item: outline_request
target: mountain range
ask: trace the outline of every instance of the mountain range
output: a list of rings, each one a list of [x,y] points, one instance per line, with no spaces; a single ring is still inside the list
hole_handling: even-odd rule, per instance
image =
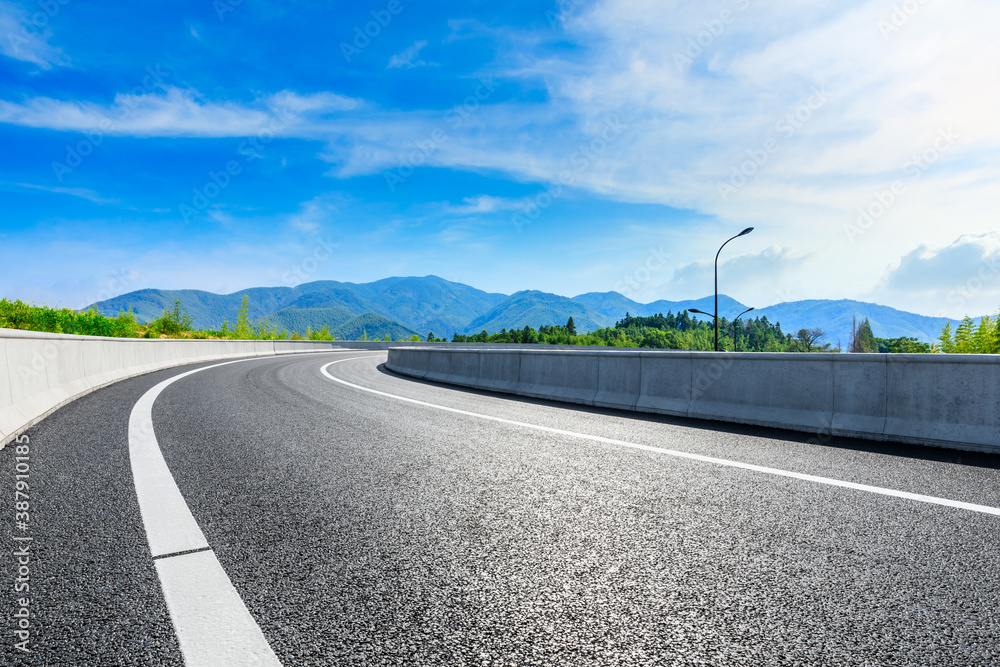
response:
[[[563,324],[572,316],[579,332],[610,326],[627,314],[643,316],[696,308],[711,313],[714,307],[713,296],[687,301],[657,301],[643,305],[616,292],[581,294],[573,298],[537,291],[523,291],[510,295],[491,293],[435,276],[418,277],[396,277],[363,284],[319,280],[294,287],[252,288],[224,295],[204,291],[146,289],[124,294],[93,305],[103,314],[112,316],[123,310],[133,310],[140,321],[149,322],[179,299],[198,329],[219,329],[223,321],[234,324],[244,295],[249,298],[250,316],[254,322],[267,321],[279,328],[300,333],[325,326],[339,339],[348,340],[361,337],[403,339],[415,335],[451,338],[456,333],[496,332],[507,329]],[[885,338],[912,337],[925,342],[935,340],[949,320],[954,328],[959,321],[919,315],[871,303],[848,300],[809,300],[783,303],[753,311],[745,317],[766,317],[771,323],[779,323],[785,333],[794,333],[803,328],[820,328],[827,332],[826,342],[847,344],[853,319],[869,318],[876,336]],[[719,295],[719,314],[730,319],[747,309],[745,305],[725,295]]]

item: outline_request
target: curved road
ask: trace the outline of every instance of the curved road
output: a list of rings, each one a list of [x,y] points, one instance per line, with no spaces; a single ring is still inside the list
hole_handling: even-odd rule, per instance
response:
[[[184,665],[185,660],[160,583],[166,563],[215,557],[277,660],[284,665],[983,665],[1000,664],[1000,458],[843,439],[824,442],[794,433],[611,412],[461,390],[399,377],[382,368],[386,353],[355,351],[245,360],[204,369],[169,384],[152,404],[152,421],[163,458],[210,551],[154,559],[140,510],[129,454],[129,422],[134,406],[156,384],[200,366],[167,370],[122,382],[82,398],[30,429],[31,526],[25,534],[13,524],[15,445],[0,452],[8,510],[2,528],[6,599],[3,665]],[[31,654],[15,650],[17,561],[8,547],[23,534],[31,535]]]

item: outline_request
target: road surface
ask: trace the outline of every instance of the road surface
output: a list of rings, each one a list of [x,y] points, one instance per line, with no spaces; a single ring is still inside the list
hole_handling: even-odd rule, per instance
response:
[[[1000,457],[840,439],[827,440],[788,432],[614,412],[451,388],[400,377],[384,369],[385,353],[353,350],[181,367],[125,380],[61,408],[29,432],[30,520],[20,527],[15,520],[16,444],[0,452],[4,483],[5,601],[4,665],[192,665],[223,643],[267,648],[260,665],[1000,665]],[[182,508],[175,507],[129,443],[146,395],[157,445]],[[29,654],[16,648],[18,622],[18,537],[30,537]],[[234,636],[206,630],[187,611],[218,598],[234,610]],[[175,525],[145,527],[143,516],[161,510],[188,514]],[[163,553],[185,526],[196,532],[192,549]],[[199,369],[149,394],[158,384]]]

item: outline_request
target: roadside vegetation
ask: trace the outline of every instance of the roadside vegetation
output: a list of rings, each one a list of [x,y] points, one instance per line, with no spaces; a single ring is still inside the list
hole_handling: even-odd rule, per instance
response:
[[[702,351],[715,350],[714,324],[710,321],[693,318],[685,311],[676,315],[670,312],[646,317],[634,317],[628,314],[613,326],[582,334],[577,333],[572,317],[565,326],[544,326],[536,330],[530,327],[490,335],[486,331],[470,336],[455,335],[452,342],[473,342],[601,346]],[[782,332],[779,324],[769,322],[766,317],[738,321],[735,332],[739,351],[774,352],[826,352],[839,350],[822,341],[825,335],[820,329],[801,330],[795,335]],[[732,351],[734,347],[734,324],[726,318],[720,318],[720,348]]]
[[[307,330],[305,337],[278,330],[265,321],[251,323],[249,316],[249,302],[245,295],[234,326],[224,320],[218,330],[195,330],[192,325],[192,320],[179,301],[175,301],[172,307],[164,309],[162,314],[148,323],[140,323],[132,312],[123,311],[113,318],[102,315],[95,309],[81,311],[28,304],[19,300],[0,299],[0,328],[67,334],[127,338],[223,339],[246,340],[334,340],[325,327],[319,331]]]
[[[984,316],[978,324],[970,317],[966,316],[957,327],[953,329],[950,322],[945,325],[938,340],[938,346],[943,353],[982,354],[1000,354],[1000,314],[994,317]]]
[[[95,309],[83,311],[28,304],[19,300],[0,299],[0,328],[104,337],[255,340],[337,340],[326,325],[316,330],[308,328],[302,334],[276,328],[266,320],[251,321],[249,298],[244,296],[234,324],[224,320],[215,330],[197,330],[179,300],[149,323],[140,323],[133,312],[123,311],[113,317],[104,316]],[[779,352],[986,353],[1000,355],[1000,318],[984,317],[978,325],[967,316],[956,329],[946,325],[936,345],[923,343],[914,338],[883,339],[875,336],[868,319],[855,324],[846,349],[828,342],[822,328],[802,329],[794,334],[783,332],[779,323],[770,323],[766,317],[739,320],[734,332],[733,323],[724,317],[720,321],[720,349],[734,350],[734,333],[740,351]],[[571,345],[703,351],[714,350],[714,328],[711,321],[693,318],[687,312],[635,317],[628,314],[613,326],[579,334],[571,316],[564,326],[527,327],[492,334],[454,335],[450,342]],[[424,339],[428,342],[447,342],[430,332]],[[373,340],[363,330],[357,340]],[[417,342],[421,337],[412,336],[405,340]]]

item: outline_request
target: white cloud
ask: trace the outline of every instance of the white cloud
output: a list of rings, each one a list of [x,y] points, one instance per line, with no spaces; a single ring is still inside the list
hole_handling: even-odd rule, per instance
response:
[[[398,54],[392,55],[386,69],[404,68],[408,69],[421,66],[428,64],[422,60],[417,60],[420,51],[427,46],[428,42],[425,40],[420,40]]]
[[[775,301],[790,300],[781,298],[780,287],[788,280],[788,276],[802,267],[811,258],[787,247],[771,246],[760,252],[738,255],[730,259],[720,258],[719,268],[720,292],[759,307],[770,305]],[[704,260],[678,266],[671,277],[659,286],[663,298],[685,299],[712,293],[714,289],[714,260]],[[753,302],[754,295],[767,292],[770,297],[764,302]],[[738,249],[728,246],[724,252],[734,252]]]
[[[94,191],[89,189],[74,187],[73,188],[48,186],[26,183],[6,183],[0,185],[11,186],[24,189],[41,191],[71,196],[85,199],[97,204],[119,204],[120,200],[104,198]]]
[[[114,104],[104,105],[88,102],[62,101],[49,98],[33,98],[21,104],[0,100],[0,122],[24,126],[74,132],[96,132],[144,137],[159,136],[218,137],[250,136],[263,131],[286,136],[304,133],[308,135],[311,119],[358,107],[358,101],[333,93],[302,95],[289,91],[283,91],[262,99],[251,105],[208,101],[196,92],[161,84],[162,91],[150,92],[139,95],[117,94]]]
[[[919,312],[959,318],[967,314],[976,316],[995,312],[1000,304],[1000,231],[991,233],[963,235],[952,243],[942,247],[934,247],[923,244],[906,254],[886,275],[878,290],[890,295],[897,301],[906,303]]]
[[[667,243],[682,257],[712,256],[719,240],[749,224],[758,227],[750,242],[759,254],[774,246],[788,251],[765,259],[783,267],[777,284],[748,279],[739,298],[763,306],[789,298],[898,297],[915,309],[922,305],[896,282],[882,280],[888,268],[919,246],[947,248],[960,233],[974,238],[995,231],[994,203],[1000,196],[1000,124],[995,123],[1000,4],[983,0],[924,3],[894,31],[886,32],[879,23],[892,20],[893,6],[883,1],[757,3],[746,0],[594,0],[562,16],[563,37],[580,45],[569,51],[540,50],[538,36],[508,36],[506,51],[497,55],[499,89],[524,81],[547,91],[546,102],[493,102],[492,92],[458,117],[453,110],[484,84],[469,79],[469,89],[434,109],[389,112],[329,92],[306,95],[285,91],[247,103],[205,100],[194,92],[174,88],[141,97],[113,131],[138,136],[246,136],[269,126],[278,108],[288,120],[277,134],[323,141],[332,176],[348,177],[408,166],[431,166],[507,174],[521,181],[551,183],[570,172],[575,188],[626,201],[663,204],[691,211],[698,225],[686,224],[636,240],[639,248]],[[0,122],[71,131],[91,131],[118,106],[37,98],[20,103],[0,102]],[[904,187],[891,206],[858,236],[845,230],[897,180]],[[914,169],[914,157],[924,160],[944,130],[958,138],[927,167]],[[474,198],[451,208],[471,215],[501,210],[489,198]],[[390,68],[418,64],[422,41],[392,58]],[[602,136],[615,119],[626,128],[612,137]],[[470,34],[470,26],[455,24],[455,37]],[[720,183],[736,188],[721,197]],[[435,132],[447,138],[434,144]]]
[[[310,234],[328,227],[337,219],[340,212],[339,199],[334,195],[323,195],[300,204],[298,211],[287,218],[287,222],[293,229]]]
[[[462,215],[486,214],[505,211],[520,211],[530,204],[532,198],[507,198],[484,195],[463,199],[463,203],[458,205],[448,204],[444,210],[448,213]]]
[[[45,26],[51,17],[47,10],[36,12],[33,16],[12,3],[0,0],[0,54],[19,60],[32,63],[44,69],[50,69],[54,66],[69,66],[69,60],[59,48],[50,44],[51,33]],[[45,17],[44,22],[37,18],[39,15]],[[56,12],[62,5],[55,4]]]
[[[315,112],[320,114],[341,111],[353,110],[363,106],[360,100],[343,96],[332,92],[323,92],[311,94],[299,94],[292,91],[285,90],[268,97],[268,104],[271,108],[288,112],[300,113]]]

